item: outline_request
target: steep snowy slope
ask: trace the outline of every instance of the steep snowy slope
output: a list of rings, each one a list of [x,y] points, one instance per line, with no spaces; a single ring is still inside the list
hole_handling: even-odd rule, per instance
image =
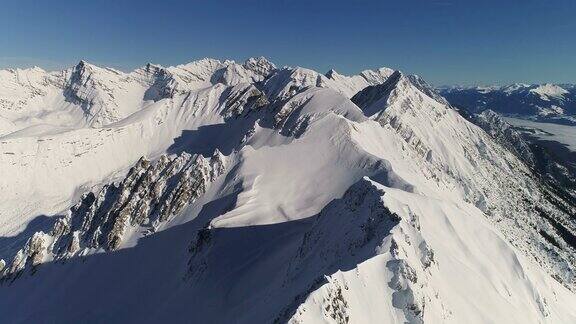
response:
[[[208,59],[170,68],[149,65],[119,78],[139,85],[125,102],[115,102],[117,91],[132,91],[120,81],[113,81],[114,71],[89,67],[94,74],[82,92],[91,104],[85,107],[72,103],[84,113],[106,111],[100,124],[84,124],[66,129],[43,129],[8,134],[0,138],[3,206],[0,245],[0,312],[6,321],[90,322],[159,321],[227,323],[352,323],[397,322],[552,323],[576,321],[575,268],[573,207],[541,185],[522,161],[478,127],[467,121],[418,77],[382,69],[347,78],[332,72],[325,76],[304,68],[278,68],[261,57],[241,64]]]
[[[380,86],[369,87],[351,98],[392,134],[384,137],[369,136],[370,143],[369,152],[382,157],[394,145],[407,152],[411,159],[412,163],[397,163],[414,168],[413,173],[418,172],[443,189],[425,193],[431,196],[439,194],[438,198],[452,200],[456,196],[460,199],[473,204],[484,212],[517,248],[528,254],[549,269],[567,285],[575,287],[575,264],[574,251],[576,240],[574,222],[575,206],[541,186],[524,163],[507,150],[493,141],[485,132],[469,123],[449,106],[430,97],[414,86],[413,78],[399,74]],[[377,107],[386,108],[379,111]],[[413,183],[418,180],[409,180]]]
[[[490,110],[487,110],[482,113],[471,118],[478,125],[484,129],[497,141],[507,148],[523,161],[539,177],[554,191],[561,195],[567,196],[572,205],[576,205],[576,168],[570,159],[559,155],[547,147],[535,142],[529,137],[527,137],[496,113]],[[553,125],[556,127],[568,127],[570,126]],[[522,119],[522,123],[526,122]]]
[[[67,102],[63,90],[67,71],[48,73],[39,68],[30,68],[32,69],[0,70],[0,121],[0,134],[4,135],[33,125],[50,123],[54,126],[76,125],[82,122],[83,114],[72,104]]]
[[[90,125],[85,123],[60,125],[44,120],[0,137],[1,156],[0,187],[5,204],[0,213],[0,233],[12,233],[32,216],[43,213],[52,214],[65,208],[77,191],[114,177],[117,172],[123,173],[142,156],[156,156],[168,148],[184,129],[194,129],[199,127],[223,122],[226,117],[241,113],[235,106],[251,98],[257,98],[259,91],[248,83],[240,84],[238,76],[233,89],[217,82],[209,87],[211,75],[201,71],[217,69],[224,70],[223,64],[214,68],[214,60],[203,60],[187,66],[167,69],[150,65],[122,77],[119,72],[94,67],[84,62],[75,67],[67,84],[82,85],[74,96],[76,102],[84,102],[78,105],[65,101],[59,112],[58,106],[50,109],[69,116],[81,113],[83,120],[107,120],[103,126]],[[129,88],[135,91],[126,97],[118,93]],[[190,75],[197,75],[195,82],[183,83]],[[61,88],[62,96],[70,91],[70,87]],[[77,81],[78,74],[88,81]],[[246,68],[245,74],[257,74]],[[76,110],[68,115],[68,107]],[[225,115],[220,113],[222,109],[228,111]],[[251,105],[263,105],[262,101]],[[105,119],[113,115],[112,120]],[[118,95],[121,99],[115,100]]]

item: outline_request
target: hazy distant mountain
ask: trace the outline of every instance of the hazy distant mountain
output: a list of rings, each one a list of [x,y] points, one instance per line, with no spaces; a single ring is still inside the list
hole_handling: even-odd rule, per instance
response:
[[[546,84],[538,85],[515,84],[501,87],[443,87],[438,90],[452,105],[464,108],[474,113],[478,113],[488,109],[502,114],[529,117],[533,119],[551,121],[563,123],[576,123],[576,90],[576,86],[567,84]]]

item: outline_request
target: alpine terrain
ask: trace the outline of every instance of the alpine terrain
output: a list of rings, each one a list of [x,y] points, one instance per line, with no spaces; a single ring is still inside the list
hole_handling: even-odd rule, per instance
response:
[[[454,105],[474,113],[478,113],[488,109],[507,115],[516,116],[541,121],[572,125],[576,125],[576,84],[551,84],[514,84],[503,86],[453,87],[441,87],[438,91]]]
[[[383,67],[348,77],[332,70],[325,74],[299,67],[278,67],[264,58],[252,58],[243,63],[206,59],[171,67],[150,64],[128,73],[83,62],[61,72],[47,72],[39,68],[0,70],[0,322],[66,322],[303,323],[576,323],[576,179],[567,176],[571,171],[528,144],[519,133],[491,110],[474,116],[454,107],[420,77]],[[568,95],[554,86],[526,90],[549,102]]]

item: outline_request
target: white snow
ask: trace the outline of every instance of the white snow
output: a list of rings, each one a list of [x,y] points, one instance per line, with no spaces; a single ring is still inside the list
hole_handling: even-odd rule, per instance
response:
[[[569,286],[574,274],[568,246],[549,257],[546,251],[554,248],[538,236],[545,223],[535,217],[528,202],[537,202],[548,211],[562,215],[543,200],[537,183],[521,162],[425,88],[412,77],[402,75],[385,96],[379,93],[367,107],[359,107],[348,98],[369,86],[384,83],[394,71],[384,68],[346,77],[333,71],[326,76],[305,68],[278,68],[261,57],[242,64],[208,59],[168,68],[152,65],[126,73],[82,63],[64,72],[47,73],[39,69],[0,72],[0,234],[7,244],[0,247],[0,259],[29,238],[21,235],[36,237],[38,249],[48,251],[33,276],[25,272],[9,284],[0,284],[0,312],[4,321],[55,322],[109,321],[247,323],[279,322],[306,323],[442,322],[451,323],[568,323],[576,321],[576,294],[552,278],[552,273]],[[115,252],[80,250],[65,263],[51,261],[51,234],[25,228],[41,215],[65,214],[81,194],[122,178],[142,155],[155,161],[161,154],[190,153],[212,154],[216,148],[227,156],[224,173],[207,185],[206,192],[153,234],[133,223],[124,232],[123,245]]]
[[[530,90],[530,92],[534,93],[540,96],[541,99],[544,100],[548,101],[550,97],[556,98],[558,99],[562,99],[564,95],[569,93],[568,91],[557,85],[551,84],[544,84],[542,85],[541,85],[536,88]]]
[[[520,90],[531,87],[529,86],[531,85],[520,83],[516,83],[514,84],[502,87],[501,89],[504,93],[511,94]]]
[[[524,258],[509,247],[504,239],[493,231],[481,213],[473,206],[460,206],[395,189],[383,187],[379,184],[371,182],[376,187],[384,191],[383,200],[390,210],[401,216],[402,220],[399,225],[392,229],[391,235],[379,246],[375,256],[358,265],[356,269],[336,272],[328,278],[328,282],[309,296],[299,308],[292,322],[314,323],[320,318],[331,322],[326,310],[331,291],[336,287],[346,287],[341,290],[346,304],[346,314],[351,322],[365,323],[384,322],[396,323],[405,321],[405,315],[394,307],[406,301],[414,302],[424,309],[423,321],[427,323],[536,323],[541,321],[562,323],[575,321],[576,312],[570,305],[576,302],[575,297],[551,278],[542,274]],[[388,283],[395,281],[391,267],[398,257],[391,252],[392,239],[398,246],[399,254],[407,269],[414,271],[416,282],[400,281],[400,291]],[[428,267],[422,266],[423,246],[434,252],[432,265]],[[570,300],[566,304],[551,306],[549,301],[563,299]],[[420,230],[415,230],[409,220],[417,218]],[[391,295],[395,301],[383,304],[378,302]],[[545,293],[547,289],[559,290],[559,293]],[[526,305],[531,305],[530,310],[525,310]],[[481,309],[490,310],[485,312],[477,312]]]

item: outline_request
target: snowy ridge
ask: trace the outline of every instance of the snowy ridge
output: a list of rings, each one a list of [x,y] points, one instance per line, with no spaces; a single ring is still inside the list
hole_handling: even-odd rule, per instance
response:
[[[331,70],[325,74],[328,79],[333,80],[338,84],[337,90],[346,96],[351,97],[359,91],[370,85],[380,84],[387,80],[394,72],[394,70],[387,68],[382,68],[375,70],[363,70],[360,74],[352,76],[346,76],[340,74],[334,70]]]
[[[385,128],[389,130],[399,139],[393,143],[403,143],[412,149],[407,150],[412,158],[412,166],[426,178],[431,179],[443,188],[442,193],[452,192],[465,201],[473,204],[489,216],[500,230],[505,233],[518,248],[531,255],[540,263],[545,263],[550,268],[556,268],[555,275],[564,277],[563,281],[573,286],[575,282],[574,272],[575,266],[572,239],[575,228],[571,219],[575,212],[576,208],[572,203],[543,189],[524,164],[508,151],[491,140],[484,131],[467,123],[456,111],[424,94],[405,77],[400,77],[393,90],[383,92],[382,98],[367,106],[360,107],[369,111],[382,111],[371,116]],[[542,232],[558,238],[563,234],[554,229],[557,222],[569,228],[565,243],[560,249],[553,243],[542,244]],[[363,97],[374,89],[367,88],[352,99]],[[385,148],[376,146],[372,154],[385,154]],[[452,199],[444,194],[441,199]]]
[[[334,274],[325,278],[322,286],[309,296],[296,312],[290,322],[312,322],[319,318],[331,323],[368,322],[380,321],[420,323],[425,322],[460,322],[465,320],[474,322],[525,321],[531,322],[537,318],[551,318],[557,316],[546,300],[558,298],[553,295],[543,295],[530,281],[540,281],[512,251],[506,258],[494,260],[493,266],[502,270],[479,275],[469,272],[455,270],[467,263],[474,270],[484,258],[490,258],[489,252],[503,248],[504,241],[489,230],[484,229],[485,224],[476,227],[471,224],[482,218],[475,218],[457,207],[434,200],[384,187],[368,180],[367,184],[355,185],[342,199],[348,206],[334,210],[330,225],[345,232],[330,236],[326,233],[327,223],[319,230],[324,232],[304,235],[303,242],[316,247],[315,259],[308,251],[309,260],[322,260],[329,256],[347,252],[363,258],[362,253],[374,255],[351,271],[341,265]],[[464,235],[472,227],[491,238],[458,247],[462,242],[445,242],[458,236],[447,235],[448,230]],[[484,296],[484,280],[490,281],[491,277],[505,278],[512,286],[493,287],[489,296]],[[527,303],[535,306],[531,314],[510,312],[509,308],[521,307]],[[459,280],[472,280],[478,282],[476,287],[465,290]],[[478,314],[473,311],[476,307],[484,309],[483,303],[490,304],[491,313]],[[392,302],[384,307],[376,303],[386,295],[392,295]],[[339,225],[339,221],[367,222],[359,226]],[[509,300],[512,290],[525,292]],[[488,255],[476,259],[474,249]],[[361,234],[356,241],[351,238],[355,229]],[[446,246],[456,247],[451,254],[446,254]],[[471,294],[481,298],[469,299],[462,297]],[[347,212],[355,213],[352,217],[339,216]],[[372,304],[367,313],[364,303]],[[471,237],[466,235],[459,237],[463,240]],[[534,278],[523,281],[522,276]],[[386,273],[384,278],[376,273]],[[458,218],[451,217],[456,211]],[[528,297],[524,302],[520,296]],[[492,246],[484,246],[489,241]],[[469,312],[459,312],[468,308]],[[363,291],[359,297],[357,291]],[[555,318],[560,321],[567,319]]]
[[[403,322],[415,323],[460,322],[558,323],[576,321],[574,221],[575,206],[541,184],[528,166],[492,135],[470,123],[420,78],[383,68],[348,77],[330,71],[326,76],[305,68],[278,68],[261,57],[241,63],[208,59],[168,68],[150,65],[127,74],[82,63],[69,72],[45,74],[62,82],[47,86],[65,99],[48,108],[56,114],[81,113],[77,124],[59,125],[47,120],[27,120],[28,126],[0,138],[0,187],[6,205],[0,210],[0,253],[3,282],[0,286],[0,310],[7,321],[150,321],[338,323]],[[27,94],[21,116],[37,108]],[[67,101],[64,89],[74,90],[75,100]],[[18,128],[18,118],[5,113],[5,118]],[[106,314],[95,314],[93,309],[106,309]],[[60,216],[40,218],[41,213]]]
[[[244,82],[250,83],[262,80],[266,75],[275,69],[274,65],[263,58],[249,60],[243,65],[230,61],[221,62],[213,59],[205,59],[183,65],[165,68],[157,65],[149,64],[130,73],[126,73],[109,68],[101,68],[83,61],[79,62],[75,67],[59,72],[47,72],[38,68],[23,70],[0,70],[2,86],[0,93],[0,116],[5,120],[16,124],[11,131],[16,127],[21,129],[39,124],[102,127],[118,121],[144,108],[153,102],[219,83],[234,85]],[[0,134],[8,134],[9,130],[0,129]],[[54,122],[65,118],[61,123]]]

